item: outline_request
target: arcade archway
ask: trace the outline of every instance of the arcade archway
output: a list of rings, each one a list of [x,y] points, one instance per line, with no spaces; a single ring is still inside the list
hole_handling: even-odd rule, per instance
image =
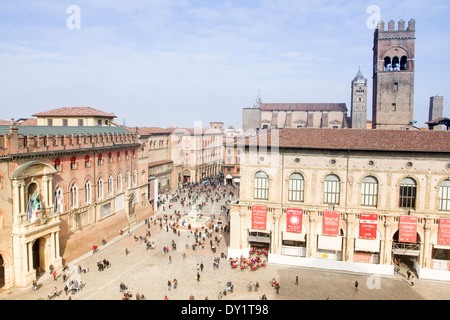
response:
[[[399,236],[399,231],[397,230],[393,237],[392,246],[392,252],[394,264],[399,270],[400,274],[407,275],[408,270],[417,277],[419,273],[419,267],[420,251],[421,239],[419,233],[417,233],[417,238],[416,242],[404,242],[400,241]]]

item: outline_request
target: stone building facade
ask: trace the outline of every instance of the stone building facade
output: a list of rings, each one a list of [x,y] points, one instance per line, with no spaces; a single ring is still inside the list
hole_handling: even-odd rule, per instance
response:
[[[214,177],[221,173],[223,154],[223,131],[211,128],[206,129],[200,128],[168,128],[171,133],[171,158],[174,164],[174,168],[178,175],[178,184],[191,183],[199,183],[206,179]]]
[[[240,200],[231,206],[231,230],[229,256],[247,255],[250,247],[263,247],[269,250],[269,262],[372,273],[393,274],[394,260],[399,257],[411,261],[420,277],[450,280],[450,133],[439,131],[367,130],[283,129],[265,136],[253,137],[246,142],[245,157],[241,158],[241,179]],[[408,232],[413,239],[405,237]]]
[[[48,271],[49,266],[59,267],[82,254],[90,251],[93,245],[100,245],[103,239],[108,240],[116,236],[120,229],[124,229],[152,214],[147,198],[148,183],[146,167],[147,163],[140,160],[140,144],[136,135],[118,127],[100,126],[90,127],[18,126],[0,126],[0,255],[3,262],[0,276],[3,280],[4,287],[27,286],[35,279],[37,271]]]

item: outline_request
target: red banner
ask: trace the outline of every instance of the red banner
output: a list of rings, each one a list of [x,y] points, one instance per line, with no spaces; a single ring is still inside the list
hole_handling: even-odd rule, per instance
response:
[[[289,232],[298,233],[302,233],[302,221],[303,209],[291,208],[287,208],[287,216],[286,231]]]
[[[401,216],[400,218],[399,231],[399,241],[401,242],[412,243],[416,243],[417,241],[417,221],[418,221],[417,217],[409,216]]]
[[[438,242],[439,245],[450,245],[450,219],[448,218],[441,218],[439,222]]]
[[[340,212],[336,211],[329,211],[325,210],[323,213],[322,231],[322,235],[331,236],[338,236],[339,234],[339,230]]]
[[[376,239],[377,233],[377,221],[378,217],[377,214],[361,213],[360,216],[359,237],[359,238],[364,239]]]
[[[252,206],[252,229],[261,230],[266,230],[267,224],[267,207],[265,206]]]

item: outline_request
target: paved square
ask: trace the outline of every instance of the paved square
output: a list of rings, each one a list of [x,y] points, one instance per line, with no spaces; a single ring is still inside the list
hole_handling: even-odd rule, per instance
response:
[[[57,281],[47,272],[38,280],[39,289],[35,291],[30,288],[14,288],[0,292],[0,300],[32,300],[47,299],[48,294],[56,287],[61,294],[55,300],[119,300],[123,298],[120,288],[120,282],[124,283],[135,299],[137,293],[144,295],[146,299],[161,300],[166,297],[171,300],[188,300],[192,294],[196,300],[208,299],[213,300],[219,299],[219,293],[225,290],[228,280],[234,285],[234,292],[220,298],[224,300],[258,300],[264,293],[269,300],[277,299],[340,300],[354,299],[375,300],[414,299],[450,299],[450,283],[424,280],[416,280],[413,287],[403,276],[384,276],[355,274],[276,265],[271,264],[255,271],[232,269],[227,259],[220,259],[219,269],[213,267],[214,259],[219,258],[226,249],[229,242],[229,234],[225,232],[215,254],[210,248],[208,237],[204,249],[191,250],[194,239],[193,233],[187,230],[181,230],[179,236],[171,231],[166,232],[166,223],[160,228],[159,223],[148,226],[142,223],[131,230],[131,236],[126,233],[109,242],[94,254],[89,253],[70,263],[89,268],[88,272],[80,275],[84,288],[72,295],[65,293],[61,270],[57,270]],[[226,221],[226,212],[221,210],[225,199],[207,204],[203,209],[204,214],[215,213],[222,221]],[[150,242],[154,242],[156,249],[147,249],[145,243],[134,238],[144,236],[149,229],[151,233]],[[172,209],[158,212],[158,217],[173,214],[174,210],[187,211],[177,202]],[[97,262],[106,258],[112,266],[101,272],[97,270]],[[271,287],[271,281],[274,277],[280,284],[279,294]],[[259,290],[247,291],[250,280],[254,284],[259,283]],[[204,266],[197,281],[197,267],[202,262]],[[163,253],[163,246],[169,246],[169,253]],[[176,242],[176,250],[172,250],[171,242]],[[178,282],[177,288],[172,287],[175,278]],[[299,285],[295,284],[295,276],[299,276]],[[354,286],[356,280],[359,284],[358,291]],[[212,239],[220,233],[214,232]],[[172,283],[169,291],[168,280]],[[127,248],[129,253],[124,253]],[[183,251],[186,255],[183,259]]]

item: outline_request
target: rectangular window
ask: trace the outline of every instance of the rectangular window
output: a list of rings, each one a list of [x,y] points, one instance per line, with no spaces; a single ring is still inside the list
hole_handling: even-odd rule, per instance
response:
[[[269,200],[268,199],[268,179],[266,178],[260,178],[256,177],[255,180],[255,199]]]
[[[49,126],[53,126],[53,119],[47,119],[47,125]]]
[[[400,208],[413,209],[415,209],[416,195],[417,189],[416,185],[400,185]]]
[[[439,210],[444,211],[450,211],[450,186],[440,186],[439,191]]]
[[[324,203],[327,204],[339,204],[340,192],[340,181],[325,181],[324,184]]]
[[[303,197],[304,193],[304,180],[300,179],[290,179],[289,182],[289,201],[302,202],[304,201]]]
[[[84,120],[82,119],[78,119],[78,126],[84,126]]]
[[[362,184],[362,194],[361,205],[364,206],[377,207],[378,189],[378,183],[374,182],[365,182],[363,183]]]
[[[64,119],[62,120],[63,126],[68,126],[68,119]]]

